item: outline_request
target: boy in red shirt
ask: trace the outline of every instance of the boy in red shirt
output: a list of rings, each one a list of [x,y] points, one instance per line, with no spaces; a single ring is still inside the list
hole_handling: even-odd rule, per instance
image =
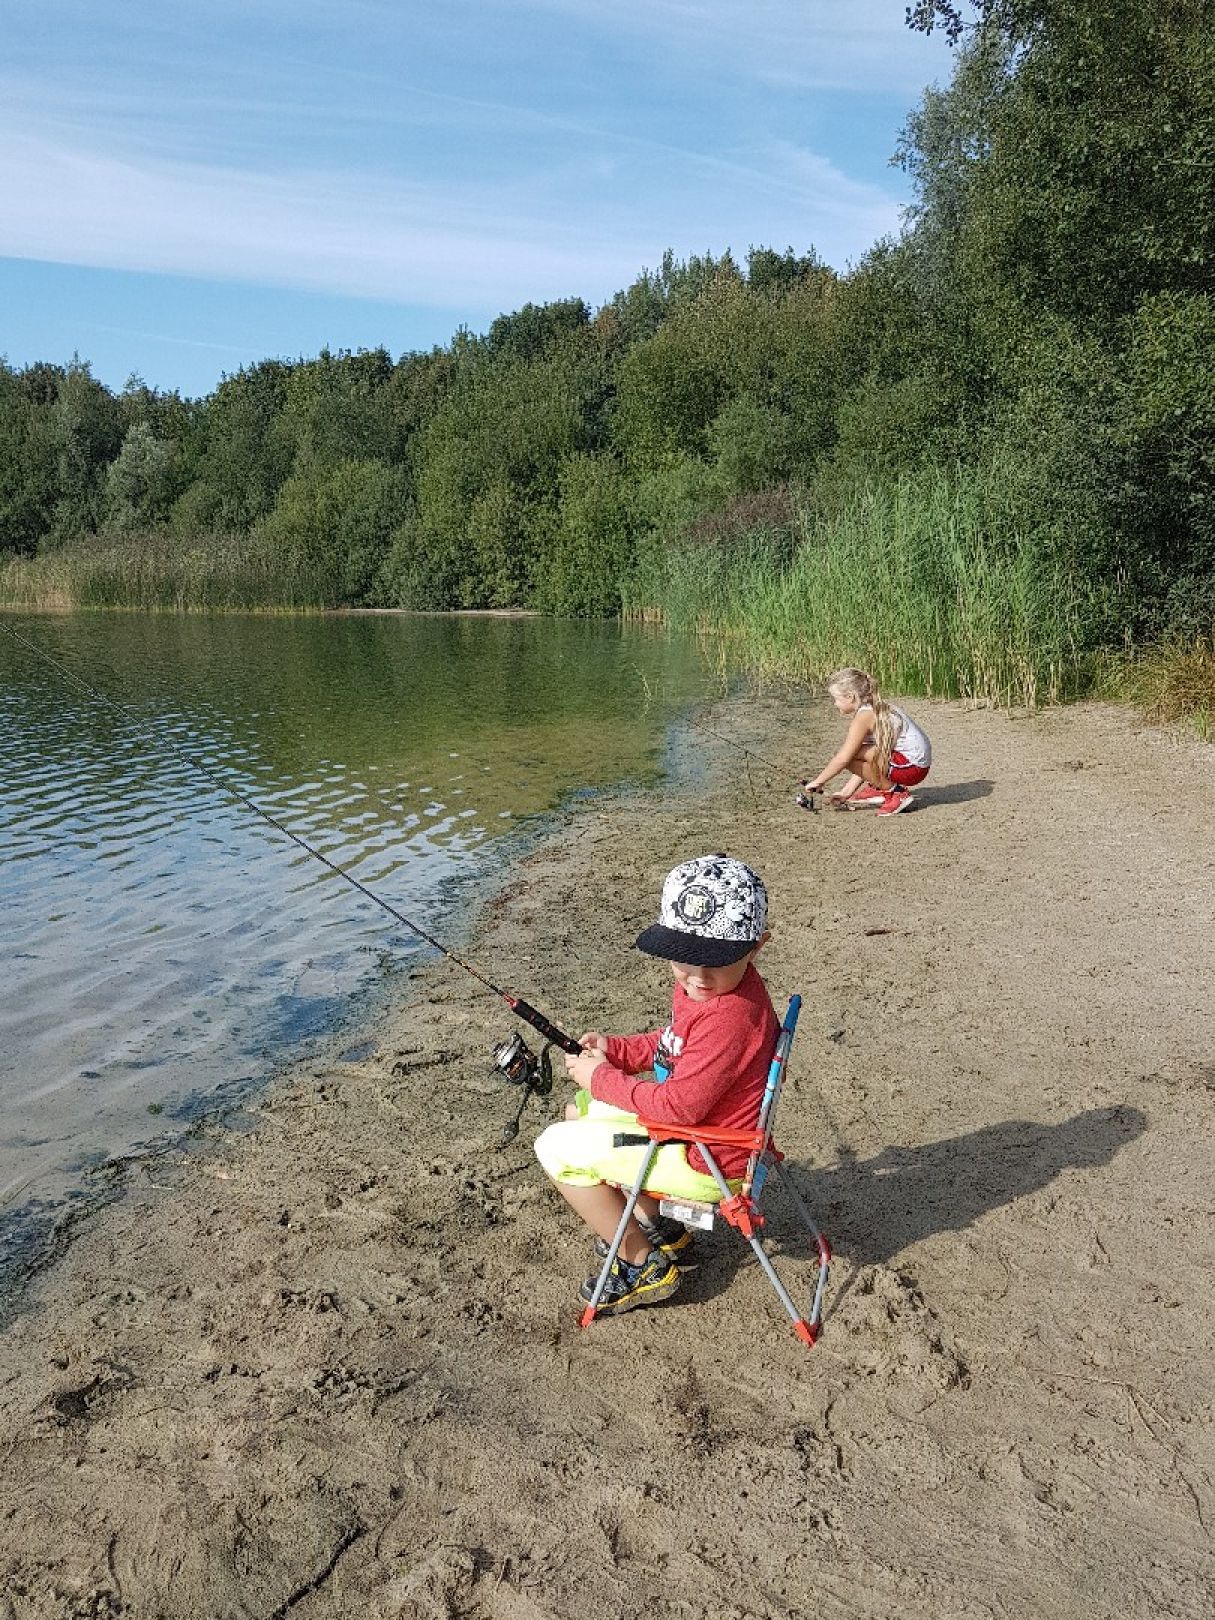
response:
[[[680,864],[665,878],[658,921],[637,938],[638,949],[669,961],[676,982],[671,1020],[665,1029],[627,1037],[588,1032],[581,1037],[582,1053],[565,1058],[567,1070],[582,1088],[562,1121],[547,1128],[536,1141],[537,1158],[564,1198],[598,1236],[602,1256],[618,1225],[626,1202],[621,1187],[632,1187],[646,1147],[612,1147],[614,1134],[637,1130],[637,1115],[663,1123],[752,1128],[758,1116],[779,1025],[766,988],[751,963],[767,939],[767,895],[761,879],[743,862],[716,853]],[[717,1203],[722,1195],[697,1149],[672,1142],[661,1147],[643,1192],[623,1239],[598,1311],[618,1313],[670,1297],[680,1284],[676,1257],[692,1239],[685,1226],[661,1216],[657,1195]],[[724,1175],[736,1186],[746,1168],[747,1150],[723,1148],[718,1157]],[[582,1298],[590,1299],[598,1273],[582,1284]]]

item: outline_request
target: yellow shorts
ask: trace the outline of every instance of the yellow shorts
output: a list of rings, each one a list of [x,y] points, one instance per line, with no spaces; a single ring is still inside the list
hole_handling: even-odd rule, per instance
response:
[[[619,1132],[641,1131],[637,1116],[591,1099],[584,1090],[577,1094],[580,1117],[551,1124],[535,1142],[535,1153],[546,1174],[555,1182],[587,1186],[605,1183],[631,1188],[649,1149],[645,1145],[613,1147],[613,1135]],[[645,1183],[646,1191],[697,1202],[720,1202],[721,1192],[713,1178],[689,1166],[684,1145],[669,1142],[661,1147]],[[737,1190],[741,1182],[731,1181],[731,1190]]]

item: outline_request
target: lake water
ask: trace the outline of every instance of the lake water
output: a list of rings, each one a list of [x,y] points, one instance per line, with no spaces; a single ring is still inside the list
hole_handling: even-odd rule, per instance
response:
[[[282,618],[5,614],[0,621],[121,709],[86,693],[9,635],[0,636],[0,1227],[12,1259],[88,1188],[91,1167],[175,1135],[216,1102],[237,1098],[321,1036],[351,1026],[393,987],[393,971],[434,952],[190,764],[189,757],[275,817],[447,945],[457,946],[477,889],[533,835],[554,805],[624,780],[652,780],[666,768],[669,721],[713,685],[693,645],[638,629],[522,618],[364,616]]]

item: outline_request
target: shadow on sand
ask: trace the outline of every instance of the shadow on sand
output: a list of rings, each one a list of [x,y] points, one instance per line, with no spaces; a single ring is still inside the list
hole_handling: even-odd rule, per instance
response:
[[[995,784],[989,779],[976,779],[971,781],[938,785],[928,782],[913,790],[917,801],[923,807],[966,803],[990,796]]]
[[[831,1167],[789,1166],[790,1172],[815,1221],[825,1230],[838,1256],[854,1268],[890,1262],[910,1246],[936,1233],[964,1230],[986,1213],[1044,1188],[1069,1168],[1095,1170],[1110,1163],[1120,1149],[1146,1129],[1146,1116],[1134,1106],[1118,1105],[1091,1110],[1054,1125],[1016,1119],[916,1147],[889,1147],[867,1160],[845,1155]],[[743,1240],[724,1231],[714,1234],[690,1296],[706,1298],[724,1289],[740,1263],[751,1258]],[[777,1180],[765,1200],[771,1251],[792,1257],[805,1249],[803,1236]]]

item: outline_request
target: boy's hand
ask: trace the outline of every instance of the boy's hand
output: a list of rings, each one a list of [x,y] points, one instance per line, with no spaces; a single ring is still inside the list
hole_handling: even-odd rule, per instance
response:
[[[586,1032],[579,1037],[579,1043],[585,1050],[606,1053],[607,1049],[607,1037],[597,1032]]]
[[[579,1086],[586,1089],[590,1088],[591,1080],[595,1070],[604,1059],[603,1048],[594,1048],[576,1055],[564,1054],[564,1060],[568,1076]],[[585,1036],[582,1044],[586,1044]]]

